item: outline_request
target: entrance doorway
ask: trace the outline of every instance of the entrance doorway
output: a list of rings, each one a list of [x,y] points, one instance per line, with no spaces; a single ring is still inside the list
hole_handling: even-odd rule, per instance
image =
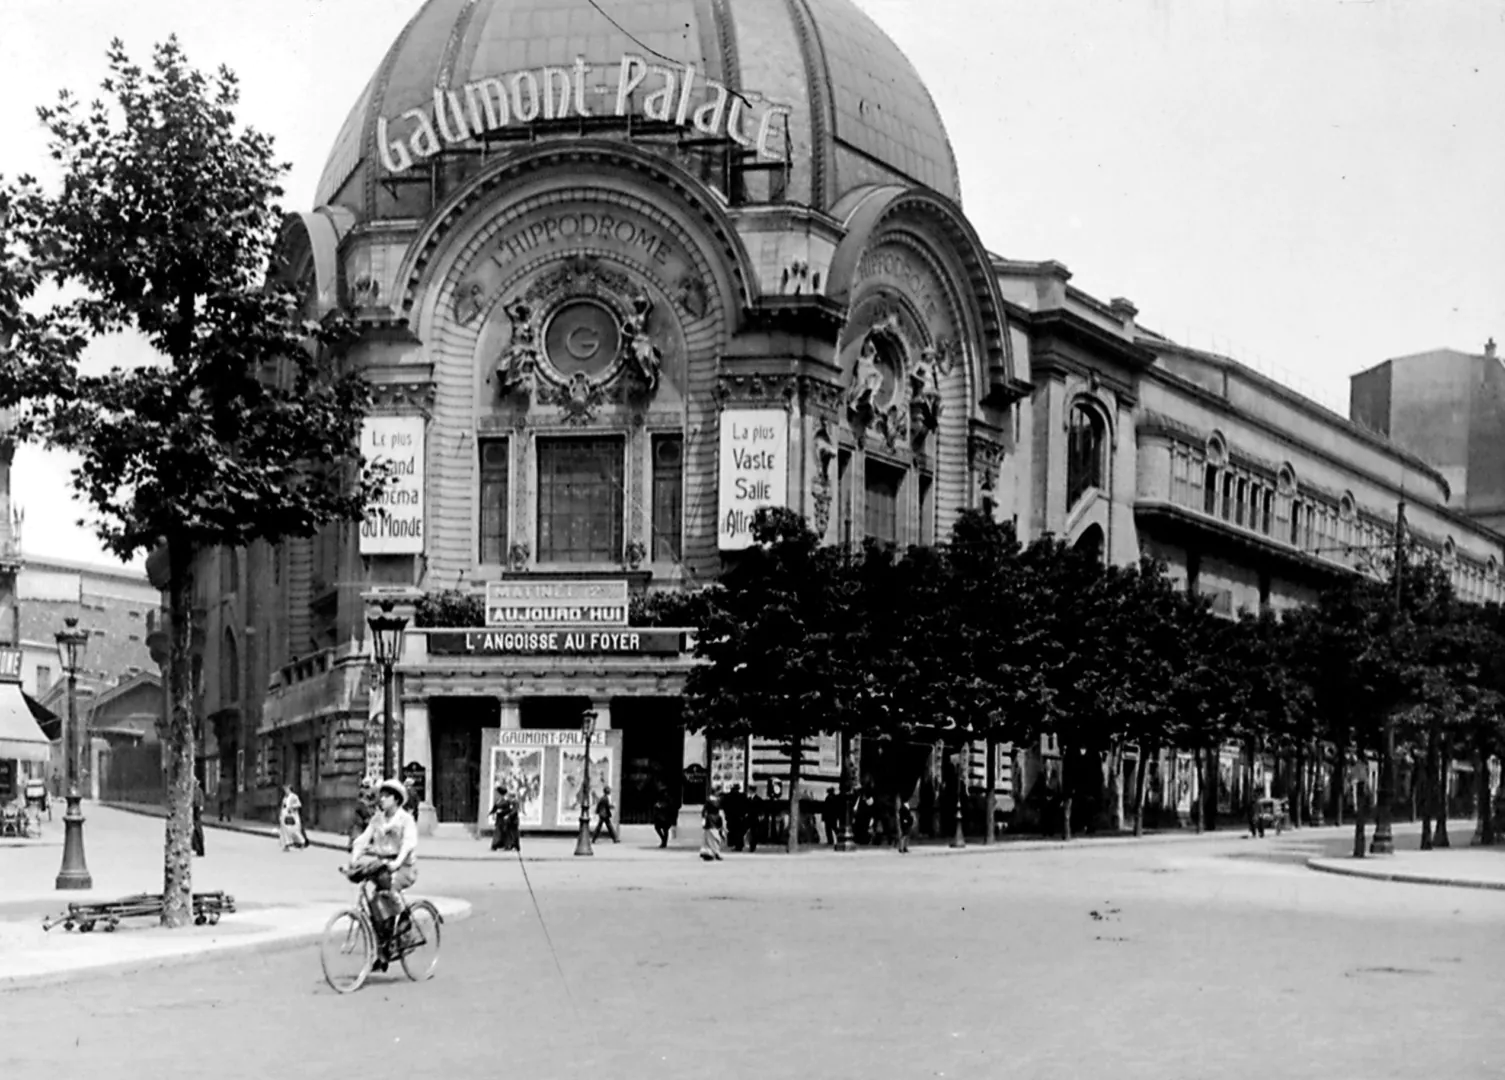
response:
[[[562,696],[538,696],[522,698],[519,704],[519,728],[530,730],[581,731],[583,713],[591,707],[590,697]]]
[[[482,730],[499,724],[499,709],[495,700],[431,699],[430,706],[433,769],[431,784],[433,803],[438,822],[476,825],[479,820],[482,765]]]
[[[684,748],[684,736],[681,701],[677,698],[613,698],[612,707],[613,726],[622,730],[622,780],[618,803],[621,824],[645,824],[650,822],[661,785],[668,790],[670,799],[678,803]]]

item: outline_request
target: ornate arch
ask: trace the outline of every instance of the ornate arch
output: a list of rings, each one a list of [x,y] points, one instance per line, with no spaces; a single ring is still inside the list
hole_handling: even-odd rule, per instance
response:
[[[507,157],[468,181],[435,211],[409,249],[394,283],[400,313],[410,318],[419,299],[431,296],[440,265],[451,262],[454,236],[463,232],[491,203],[520,191],[536,193],[534,197],[559,198],[569,189],[627,203],[635,201],[634,209],[670,229],[697,257],[707,281],[715,281],[732,320],[726,331],[734,334],[757,295],[756,273],[717,193],[674,164],[626,143],[586,139],[568,143],[547,144]],[[651,202],[640,193],[653,191]]]
[[[341,305],[344,298],[338,247],[351,226],[352,219],[348,213],[326,208],[319,211],[287,214],[284,219],[277,243],[280,265],[274,268],[272,277],[294,285],[306,284],[311,287],[308,299],[313,317],[322,318]]]
[[[965,287],[957,290],[958,308],[969,339],[979,347],[977,383],[986,396],[999,386],[1009,395],[1020,393],[1002,299],[989,254],[959,206],[935,191],[889,185],[857,189],[841,199],[832,210],[848,231],[834,255],[827,277],[826,296],[844,303],[850,301],[862,257],[874,244],[906,223],[922,226],[931,255],[948,265],[947,279]],[[933,243],[936,236],[944,240],[943,246]]]

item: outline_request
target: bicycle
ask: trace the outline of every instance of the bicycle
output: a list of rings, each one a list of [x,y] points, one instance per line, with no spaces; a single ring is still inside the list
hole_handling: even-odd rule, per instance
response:
[[[359,870],[345,866],[340,872],[357,884],[356,905],[333,914],[326,925],[321,942],[321,962],[326,980],[337,993],[351,993],[361,988],[379,960],[387,964],[399,961],[408,978],[414,982],[432,979],[438,960],[443,919],[434,905],[426,899],[410,904],[401,892],[394,894],[402,905],[388,938],[384,941],[373,906],[377,886],[370,878],[352,876]],[[341,960],[355,963],[354,975],[340,976]]]

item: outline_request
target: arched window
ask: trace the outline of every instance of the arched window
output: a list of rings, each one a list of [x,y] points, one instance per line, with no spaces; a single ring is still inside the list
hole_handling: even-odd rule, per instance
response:
[[[1221,435],[1215,433],[1207,440],[1204,457],[1203,492],[1203,512],[1213,516],[1223,516],[1226,512],[1225,502],[1222,498],[1222,486],[1227,479],[1225,475],[1227,459],[1227,447]]]
[[[221,705],[238,702],[240,698],[240,679],[238,649],[233,632],[227,628],[224,632],[220,657],[220,695]]]
[[[229,546],[221,548],[220,568],[221,572],[220,593],[222,597],[236,593],[238,589],[239,574],[238,555],[235,548]]]
[[[1073,546],[1075,550],[1084,554],[1094,562],[1102,563],[1104,556],[1105,537],[1102,529],[1099,525],[1094,523],[1084,531]]]
[[[1106,425],[1100,413],[1082,404],[1072,406],[1068,429],[1067,507],[1072,507],[1090,489],[1103,487],[1104,453],[1106,441]]]

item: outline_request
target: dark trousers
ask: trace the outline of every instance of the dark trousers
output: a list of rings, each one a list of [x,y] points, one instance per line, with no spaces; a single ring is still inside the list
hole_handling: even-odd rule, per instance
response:
[[[619,835],[613,819],[609,817],[602,817],[598,819],[592,834],[592,840],[599,840],[602,830],[605,829],[614,843],[620,843]]]

